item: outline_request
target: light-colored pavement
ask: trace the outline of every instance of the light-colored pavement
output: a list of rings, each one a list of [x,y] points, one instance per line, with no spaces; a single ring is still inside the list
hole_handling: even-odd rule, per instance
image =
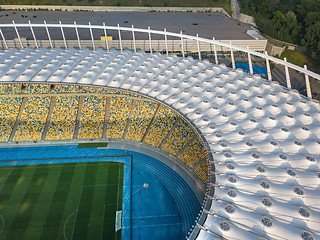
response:
[[[220,12],[231,18],[231,17],[224,8],[220,7],[151,7],[117,6],[65,6],[43,5],[0,5],[0,8],[6,10],[24,10],[35,9],[39,10],[60,11],[83,11],[106,12]]]
[[[25,23],[29,20],[33,23],[41,23],[45,20],[49,23],[58,23],[59,20],[63,23],[72,23],[75,21],[79,24],[89,24],[87,23],[102,25],[103,21],[108,25],[113,26],[117,25],[131,27],[131,25],[142,28],[146,28],[149,26],[153,29],[160,30],[167,29],[167,31],[176,32],[182,31],[186,34],[193,35],[199,34],[200,37],[210,38],[214,37],[219,40],[240,40],[253,39],[245,33],[250,27],[250,25],[242,23],[239,25],[237,20],[231,19],[220,13],[206,13],[184,12],[71,12],[49,11],[1,11],[0,23],[11,23],[13,19],[17,23]],[[68,39],[76,39],[75,31],[73,29],[65,32]],[[80,31],[81,39],[90,39],[90,35],[89,31]],[[56,33],[56,39],[61,39],[61,35],[60,31],[49,30],[54,39]],[[46,34],[40,34],[46,31],[40,30],[36,32],[38,39],[47,39]],[[6,38],[11,39],[16,37],[15,31],[12,29],[11,33],[7,33]],[[29,29],[19,29],[19,32],[24,30],[28,37],[33,38]],[[148,39],[147,33],[135,36],[139,39]],[[118,34],[115,32],[111,33],[116,40]],[[123,38],[131,38],[131,35],[123,35]],[[96,31],[95,36],[100,36],[102,33]],[[151,37],[156,40],[157,36]]]
[[[231,4],[232,18],[234,19],[238,19],[240,11],[239,13],[239,10],[237,0],[231,0]]]

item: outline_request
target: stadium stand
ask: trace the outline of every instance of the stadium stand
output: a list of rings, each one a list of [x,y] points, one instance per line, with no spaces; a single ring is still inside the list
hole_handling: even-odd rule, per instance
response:
[[[42,135],[45,125],[49,108],[50,101],[50,97],[29,97],[28,99],[22,115],[20,119],[19,125],[16,131],[14,136],[13,141],[34,141],[41,140]]]
[[[181,119],[172,133],[164,144],[162,149],[168,153],[169,153],[174,156],[181,150],[185,143],[187,143],[195,134],[191,127],[185,120]]]
[[[81,116],[80,123],[79,134],[78,138],[83,139],[101,138],[102,137],[105,114],[106,97],[98,96],[85,96],[84,99],[83,105],[81,111]]]
[[[206,158],[207,153],[203,144],[199,138],[197,136],[193,142],[188,146],[186,148],[177,158],[187,165],[190,168],[192,168],[196,162],[197,162],[202,159]]]
[[[110,111],[107,124],[107,128],[106,137],[109,138],[122,138],[128,119],[132,104],[132,100],[128,98],[122,97],[112,97],[111,100],[111,104]]]
[[[203,161],[202,163],[193,170],[199,177],[203,182],[207,182],[209,178],[208,169],[209,171],[209,165],[207,161]]]
[[[99,95],[83,96],[83,102],[81,106],[79,121],[79,130],[76,138],[81,139],[93,139],[102,137],[104,124],[106,119],[106,138],[122,139],[126,130],[125,139],[135,141],[141,141],[143,136],[146,134],[144,142],[153,146],[158,147],[163,142],[163,150],[174,156],[179,152],[182,151],[178,158],[190,168],[197,162],[206,157],[206,152],[203,145],[197,136],[184,150],[184,146],[195,134],[192,128],[186,121],[182,119],[178,122],[178,117],[174,111],[164,105],[160,105],[156,113],[157,103],[146,100],[137,100],[143,96],[129,92],[84,86],[53,84],[0,84],[2,95],[12,95],[22,93],[31,95],[27,100],[16,130],[14,134],[13,141],[37,141],[45,137],[46,140],[64,140],[73,138],[77,124],[76,124],[79,107],[79,96],[68,96],[68,94],[90,94],[94,93]],[[6,115],[17,116],[20,109],[22,98],[10,97],[12,98],[2,98],[6,103],[8,110],[2,109],[4,117]],[[16,120],[14,116],[13,119],[6,124],[3,120],[3,136],[2,141],[8,141],[10,135]],[[44,131],[48,115],[50,104],[50,94],[61,94],[56,99],[53,105],[52,113],[49,120],[48,131]],[[106,96],[110,96],[110,107],[108,116],[105,116],[106,110]],[[199,175],[202,180],[208,180]],[[176,128],[172,128],[177,121]],[[128,121],[131,112],[131,117],[129,123]],[[138,99],[133,101],[132,97]],[[168,139],[164,142],[166,135]],[[152,117],[155,120],[151,123]],[[170,130],[173,132],[169,135]],[[46,133],[46,137],[42,135]],[[148,132],[145,131],[149,128]]]
[[[0,84],[0,93],[1,95],[5,95],[10,94],[10,95],[17,94],[21,93],[21,87],[17,84]]]
[[[145,140],[145,143],[158,147],[164,138],[169,132],[172,127],[177,120],[177,116],[171,109],[161,105],[158,111],[155,119],[151,126],[147,136]]]
[[[10,98],[0,97],[0,107],[1,105],[0,112],[0,122],[1,120],[0,127],[0,141],[3,142],[8,141],[13,128],[16,121],[17,116],[19,112],[20,107],[22,100],[22,98]]]
[[[28,94],[46,94],[50,92],[50,85],[38,84],[27,84],[24,90],[23,89],[23,93]]]
[[[75,96],[60,96],[56,98],[56,99],[52,115],[50,121],[48,132],[46,136],[46,140],[72,139],[76,121],[76,117],[78,108],[78,104],[79,98]],[[73,88],[70,88],[70,91],[73,91]]]
[[[152,102],[140,101],[136,101],[135,107],[133,111],[129,126],[128,131],[126,135],[126,139],[129,140],[137,141],[141,141],[142,138],[144,134],[147,129],[147,127],[151,120],[155,112],[156,106],[156,104]]]

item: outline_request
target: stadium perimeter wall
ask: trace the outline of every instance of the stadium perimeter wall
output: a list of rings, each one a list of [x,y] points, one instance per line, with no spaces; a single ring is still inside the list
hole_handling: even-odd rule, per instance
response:
[[[169,12],[167,11],[176,12],[185,12],[189,11],[196,12],[218,12],[222,13],[231,19],[231,16],[227,13],[225,9],[221,7],[132,7],[128,6],[128,7],[122,6],[124,7],[118,6],[119,7],[111,6],[63,6],[41,5],[0,5],[0,8],[7,10],[11,10],[15,9],[24,10],[35,9],[39,10],[64,11],[89,11],[102,12],[100,11],[107,12],[154,12],[152,11],[161,12]]]

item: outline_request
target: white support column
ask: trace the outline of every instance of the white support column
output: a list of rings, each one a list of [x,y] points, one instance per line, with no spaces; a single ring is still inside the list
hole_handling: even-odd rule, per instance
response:
[[[17,35],[22,49],[23,48],[24,48],[23,44],[20,37],[19,33],[14,21],[12,19],[12,22],[13,24]]]
[[[0,28],[0,33],[3,40],[6,48],[8,48],[8,46],[5,38],[1,29]]]
[[[61,32],[64,42],[66,50],[68,48],[64,33],[61,21],[59,21]]]
[[[185,57],[184,48],[184,46],[183,37],[181,36],[181,51],[183,58]],[[182,35],[182,31],[180,31],[180,34]]]
[[[249,68],[250,74],[253,74],[253,69],[251,57],[251,55],[248,51],[248,56]],[[247,49],[249,49],[249,46],[247,46]]]
[[[217,65],[218,63],[219,65],[218,58],[216,48],[216,44],[213,44],[214,48],[215,61]],[[213,36],[213,41],[215,41],[215,39]]]
[[[168,47],[167,34],[166,29],[164,29],[164,31],[165,35],[164,33],[165,39],[166,53],[167,57],[168,55]]]
[[[267,58],[266,57],[266,62],[267,70],[268,80],[270,80],[271,82],[272,78],[271,71],[269,59]],[[265,51],[265,54],[268,55],[267,51]]]
[[[32,33],[34,40],[36,48],[39,48],[36,37],[31,24],[30,20],[28,20],[29,26],[30,24],[30,29]]]
[[[46,21],[44,21],[45,26],[48,37],[50,44],[51,48],[53,48],[53,46],[51,38],[48,27],[47,26]]]
[[[92,42],[93,50],[95,50],[95,47],[93,34],[91,24],[89,21],[89,28]]]
[[[149,39],[149,43],[150,47],[149,45],[150,51],[151,55],[153,53],[152,50],[152,44],[151,35],[150,28],[148,25],[148,31]]]
[[[311,98],[312,100],[312,95],[310,83],[309,77],[306,73],[305,75],[306,87],[307,93],[307,97]],[[304,67],[307,71],[307,65],[304,65]]]
[[[74,20],[74,25],[77,37],[79,48],[80,50],[81,48],[81,44],[79,35],[76,23]]]
[[[132,24],[132,35],[133,39],[134,51],[136,54],[136,45],[135,34],[134,27]]]
[[[120,28],[119,24],[117,24],[118,28],[118,33],[119,37],[120,49],[122,53],[123,51],[122,42]]]
[[[291,89],[291,84],[289,72],[288,66],[286,64],[284,65],[285,69],[286,78],[287,88]],[[284,60],[287,64],[287,60],[285,56]]]
[[[232,62],[232,68],[235,69],[236,68],[235,65],[235,61],[233,51],[234,50],[230,47],[231,58]],[[230,40],[230,45],[232,45],[232,43]]]
[[[199,61],[201,61],[201,53],[199,39],[198,40],[199,36],[200,35],[196,34],[197,40],[197,45],[198,51]]]
[[[103,23],[104,31],[105,38],[106,46],[107,51],[109,51],[109,47],[108,42],[106,28],[105,23]]]

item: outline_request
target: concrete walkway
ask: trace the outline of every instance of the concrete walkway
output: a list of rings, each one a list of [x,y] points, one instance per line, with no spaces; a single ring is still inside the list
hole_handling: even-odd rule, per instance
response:
[[[239,6],[237,0],[231,0],[231,4],[232,18],[234,19],[238,19],[239,17],[240,11]]]
[[[39,9],[53,11],[83,11],[106,12],[188,12],[218,12],[222,13],[230,18],[232,17],[226,12],[226,10],[220,7],[162,7],[129,7],[131,6],[126,7],[104,6],[65,6],[37,5],[0,5],[0,8],[7,10],[28,10]]]

